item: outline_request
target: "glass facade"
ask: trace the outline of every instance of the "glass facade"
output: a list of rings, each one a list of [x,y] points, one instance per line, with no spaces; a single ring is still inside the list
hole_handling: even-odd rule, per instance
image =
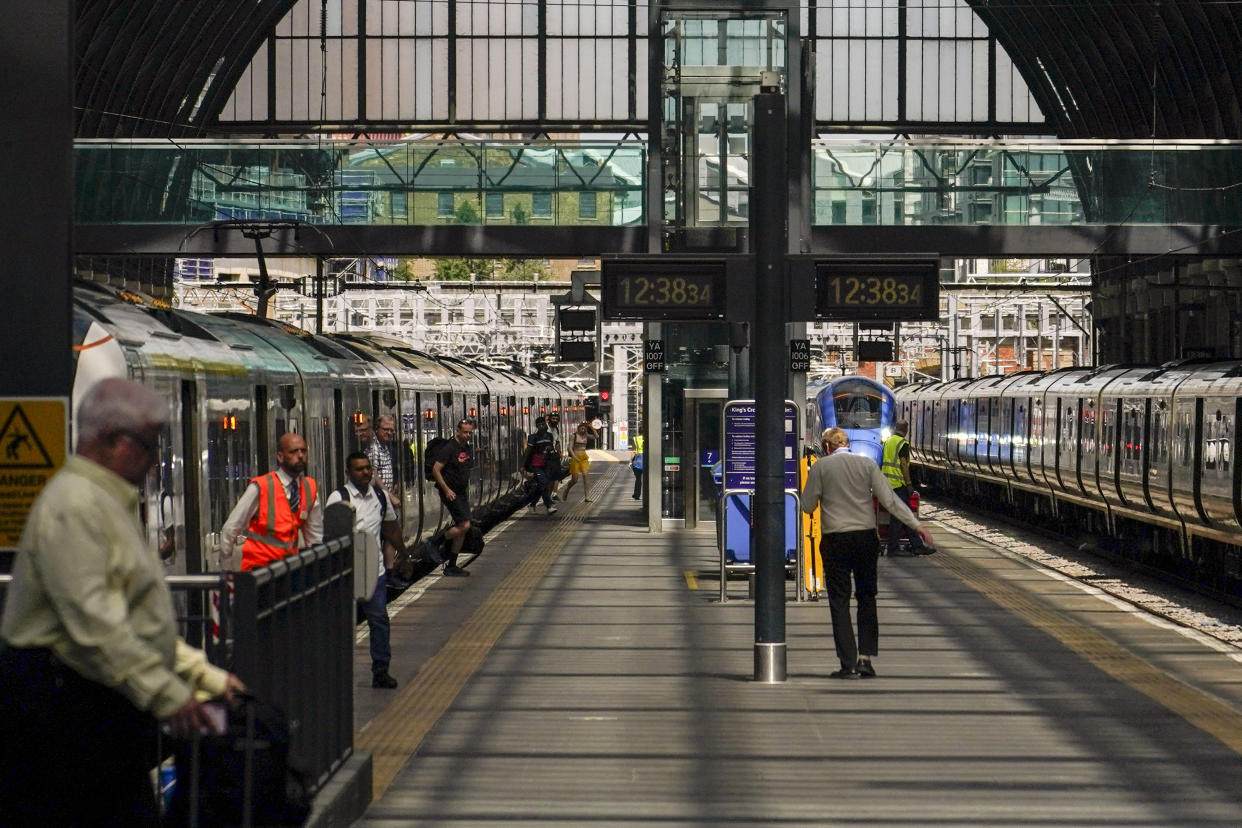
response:
[[[319,142],[270,141],[238,143],[182,140],[177,146],[147,141],[80,141],[75,144],[77,222],[199,224],[223,219],[296,220],[319,224],[525,224],[555,226],[644,224],[646,142],[631,139],[617,142],[578,141],[532,144],[481,141]],[[1235,224],[1242,222],[1242,191],[1215,185],[1242,178],[1242,142],[1121,142],[1001,140],[818,140],[811,142],[813,225],[974,225]],[[744,102],[692,98],[690,175],[666,181],[667,220],[687,226],[744,225],[748,222],[749,114]]]

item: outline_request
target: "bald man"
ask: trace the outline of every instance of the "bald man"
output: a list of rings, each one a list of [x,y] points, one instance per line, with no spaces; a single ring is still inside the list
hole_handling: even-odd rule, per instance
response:
[[[299,434],[287,433],[279,438],[276,469],[251,481],[222,528],[221,550],[226,568],[230,568],[238,541],[244,536],[240,569],[246,571],[262,567],[296,552],[300,548],[321,542],[323,537],[323,511],[316,482],[305,474],[307,465],[307,445]]]

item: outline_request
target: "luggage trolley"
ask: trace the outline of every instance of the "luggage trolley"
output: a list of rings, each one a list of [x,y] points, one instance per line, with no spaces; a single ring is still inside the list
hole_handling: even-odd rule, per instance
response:
[[[722,450],[719,474],[712,474],[718,486],[718,547],[720,555],[720,601],[727,602],[727,583],[730,573],[754,573],[752,500],[755,489],[755,400],[730,400],[722,408]],[[794,571],[797,600],[803,600],[803,552],[800,499],[797,468],[800,449],[800,408],[786,399],[784,413],[785,519],[785,569]]]

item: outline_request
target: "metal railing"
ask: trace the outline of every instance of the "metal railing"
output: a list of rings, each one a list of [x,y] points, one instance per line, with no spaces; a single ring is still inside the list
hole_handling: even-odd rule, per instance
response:
[[[255,695],[283,709],[294,726],[291,747],[318,789],[353,752],[353,651],[354,637],[353,544],[350,536],[320,544],[256,570],[231,574],[234,589],[232,607],[233,648],[231,669]]]

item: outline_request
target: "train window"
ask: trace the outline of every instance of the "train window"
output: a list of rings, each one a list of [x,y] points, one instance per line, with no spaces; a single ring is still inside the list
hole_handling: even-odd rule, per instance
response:
[[[222,525],[251,478],[255,476],[251,447],[251,424],[241,417],[230,415],[223,417],[213,417],[208,421],[207,456],[207,483],[209,508],[208,525],[218,528]]]
[[[1174,442],[1175,452],[1174,461],[1177,466],[1188,467],[1192,461],[1192,441],[1194,428],[1192,410],[1184,408],[1176,413],[1174,420]]]
[[[1204,430],[1204,469],[1216,472],[1216,477],[1223,477],[1230,469],[1233,423],[1233,415],[1223,413],[1220,409],[1205,417]]]
[[[834,406],[838,427],[849,429],[870,429],[882,427],[881,420],[883,397],[876,392],[871,384],[860,381],[845,380],[835,385]]]

